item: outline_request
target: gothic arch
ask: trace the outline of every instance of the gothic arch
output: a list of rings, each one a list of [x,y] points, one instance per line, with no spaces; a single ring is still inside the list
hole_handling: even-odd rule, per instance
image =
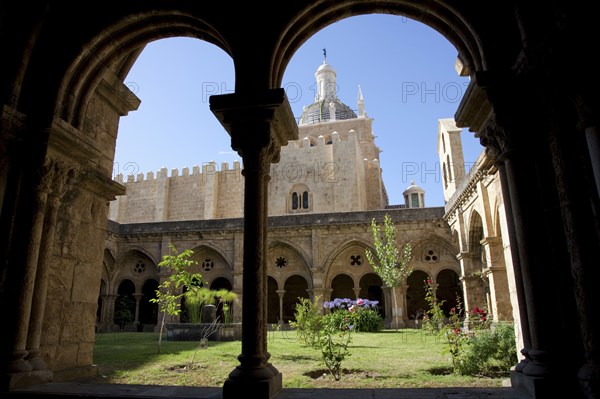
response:
[[[267,273],[275,279],[278,283],[279,289],[283,289],[286,280],[293,275],[300,275],[309,283],[309,289],[312,289],[312,273],[301,249],[297,248],[297,246],[281,240],[277,240],[268,244],[267,255]]]
[[[350,274],[341,272],[331,278],[331,279],[326,286],[331,289],[331,300],[338,298],[344,298],[355,299],[357,295],[354,291],[355,288],[360,287],[355,277]]]
[[[459,301],[464,304],[464,302],[459,275],[456,270],[445,268],[436,273],[435,282],[437,285],[437,294],[441,300],[443,300],[442,308],[447,316],[450,314],[450,309],[457,307]]]
[[[473,209],[469,215],[468,224],[468,243],[467,247],[470,252],[481,250],[481,246],[480,242],[483,237],[484,239],[484,230],[483,221],[481,215],[477,211]]]
[[[300,247],[295,243],[290,240],[283,238],[279,237],[271,241],[267,244],[269,249],[279,245],[286,247],[297,254],[299,258],[303,260],[306,265],[309,265],[311,262],[311,257],[304,249]]]
[[[295,308],[300,299],[297,298],[309,298],[309,294],[308,291],[312,285],[306,278],[307,277],[297,274],[289,275],[284,282],[284,288],[285,292],[283,296],[282,311],[282,320],[287,323],[291,320],[295,320]]]
[[[108,285],[117,290],[123,280],[130,280],[134,283],[137,293],[141,293],[141,291],[144,281],[151,279],[159,280],[159,274],[157,266],[152,259],[144,252],[134,249],[130,249],[119,257],[119,259],[116,264],[114,275],[112,277],[112,284]]]
[[[128,246],[123,253],[117,255],[116,259],[116,263],[121,263],[125,257],[129,256],[133,252],[137,252],[148,258],[153,264],[157,265],[159,262],[154,255],[150,253],[147,249],[143,247],[138,245]]]
[[[209,286],[218,278],[225,278],[233,282],[233,270],[231,264],[224,255],[222,250],[213,245],[203,243],[203,244],[193,248],[193,252],[192,259],[198,262],[197,266],[194,269],[201,273],[204,283]]]
[[[333,280],[338,274],[346,274],[352,277],[354,281],[355,287],[358,287],[358,282],[363,275],[373,272],[373,268],[368,262],[365,255],[365,251],[369,249],[374,252],[370,245],[359,239],[351,239],[338,246],[329,254],[325,258],[324,264],[325,266],[324,281],[326,287],[330,287]]]
[[[225,262],[231,271],[233,271],[232,262],[231,258],[222,249],[215,245],[209,242],[193,247],[192,250],[194,253],[193,257],[198,256],[205,247],[208,251],[216,252],[220,257],[222,257]]]

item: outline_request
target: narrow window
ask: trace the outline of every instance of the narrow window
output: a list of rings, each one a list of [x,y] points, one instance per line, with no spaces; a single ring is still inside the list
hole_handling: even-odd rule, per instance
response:
[[[448,186],[447,175],[446,170],[446,166],[444,163],[442,166],[443,177],[444,183],[444,187],[447,188]]]
[[[412,201],[411,207],[414,208],[419,208],[419,197],[418,193],[412,193],[411,196],[411,203]]]
[[[306,191],[304,191],[302,195],[302,208],[304,209],[308,209],[309,207],[309,203],[308,192]]]
[[[292,195],[292,210],[294,210],[298,209],[298,194],[295,192],[293,192]]]

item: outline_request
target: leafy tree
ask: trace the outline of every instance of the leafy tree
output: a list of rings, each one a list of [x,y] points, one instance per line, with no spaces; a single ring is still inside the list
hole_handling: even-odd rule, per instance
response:
[[[155,298],[150,299],[150,301],[158,304],[161,312],[163,312],[158,343],[158,353],[160,353],[162,335],[165,323],[166,314],[177,316],[181,313],[180,298],[184,295],[181,288],[185,287],[189,290],[193,287],[198,287],[202,285],[202,275],[199,273],[192,273],[188,270],[198,263],[190,258],[193,254],[193,250],[187,249],[180,253],[173,244],[169,243],[169,248],[172,254],[164,255],[158,266],[162,268],[167,268],[171,273],[167,280],[160,284],[157,289]]]
[[[406,277],[412,273],[412,268],[408,266],[410,260],[412,255],[412,249],[409,243],[405,244],[401,255],[398,248],[396,238],[396,228],[390,216],[386,213],[382,226],[378,225],[373,217],[371,227],[373,237],[375,254],[368,249],[365,251],[365,255],[375,271],[381,278],[385,285],[392,288],[392,294],[393,308],[397,308],[397,300],[395,291],[393,288],[401,285]]]

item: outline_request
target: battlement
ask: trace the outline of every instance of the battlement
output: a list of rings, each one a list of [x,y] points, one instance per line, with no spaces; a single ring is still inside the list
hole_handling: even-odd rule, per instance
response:
[[[234,161],[231,170],[228,162],[221,162],[219,170],[216,161],[211,161],[202,164],[202,166],[196,165],[192,168],[190,174],[190,168],[186,167],[181,170],[181,175],[179,169],[175,168],[171,169],[170,175],[166,167],[161,168],[156,174],[152,171],[146,173],[146,176],[142,173],[134,174],[130,174],[125,177],[121,172],[114,177],[114,180],[120,183],[131,183],[161,179],[170,178],[186,177],[195,175],[200,176],[213,175],[221,173],[240,173],[241,170],[240,161]]]

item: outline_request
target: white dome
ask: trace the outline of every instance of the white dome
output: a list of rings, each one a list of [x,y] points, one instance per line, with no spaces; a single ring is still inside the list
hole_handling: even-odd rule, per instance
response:
[[[423,189],[419,186],[415,184],[414,179],[402,194],[419,193],[425,193],[425,190]]]

